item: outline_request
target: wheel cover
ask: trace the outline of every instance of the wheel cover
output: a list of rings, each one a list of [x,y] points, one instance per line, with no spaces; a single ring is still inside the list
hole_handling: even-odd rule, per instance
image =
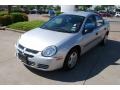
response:
[[[78,54],[75,52],[73,52],[70,56],[68,62],[68,66],[69,68],[73,68],[76,64],[78,58]]]

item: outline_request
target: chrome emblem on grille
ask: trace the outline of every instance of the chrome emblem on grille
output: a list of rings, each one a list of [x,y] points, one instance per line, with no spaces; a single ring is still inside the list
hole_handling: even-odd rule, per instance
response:
[[[23,56],[25,54],[26,48],[24,48],[22,52]]]

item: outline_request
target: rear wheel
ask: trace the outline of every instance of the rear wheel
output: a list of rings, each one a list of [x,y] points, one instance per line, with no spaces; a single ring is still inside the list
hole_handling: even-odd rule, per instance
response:
[[[66,60],[65,58],[63,69],[68,70],[73,69],[76,65],[79,58],[79,53],[77,49],[75,49],[77,48],[73,49],[70,51],[66,57]]]

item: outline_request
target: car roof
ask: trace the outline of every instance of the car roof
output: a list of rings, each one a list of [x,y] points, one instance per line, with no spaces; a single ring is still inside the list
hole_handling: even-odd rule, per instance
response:
[[[72,12],[65,12],[62,14],[66,14],[77,15],[87,17],[90,15],[97,14],[93,12],[91,12],[79,11],[74,11]]]

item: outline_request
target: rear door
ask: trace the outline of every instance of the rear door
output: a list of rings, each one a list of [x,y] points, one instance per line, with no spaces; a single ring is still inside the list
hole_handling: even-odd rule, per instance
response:
[[[104,37],[107,29],[106,26],[104,25],[104,21],[101,16],[97,15],[95,15],[96,23],[96,35],[98,39],[97,42],[98,44]]]

